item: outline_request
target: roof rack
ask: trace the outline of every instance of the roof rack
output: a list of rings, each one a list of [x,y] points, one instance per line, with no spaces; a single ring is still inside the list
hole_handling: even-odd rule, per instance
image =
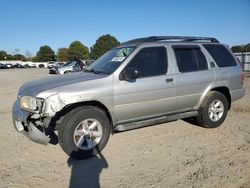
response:
[[[202,37],[184,36],[151,36],[149,37],[143,38],[139,38],[135,39],[122,43],[123,45],[126,44],[126,45],[129,44],[137,43],[148,42],[165,41],[180,41],[187,42],[202,41],[206,41],[214,43],[219,43],[219,42],[216,38],[208,37]]]

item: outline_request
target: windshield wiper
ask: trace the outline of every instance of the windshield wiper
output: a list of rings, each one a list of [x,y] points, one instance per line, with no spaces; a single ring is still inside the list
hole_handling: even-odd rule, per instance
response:
[[[86,72],[91,72],[95,74],[109,74],[101,71],[100,71],[92,69],[85,69]]]
[[[96,70],[92,69],[85,69],[85,72],[91,72],[95,74],[99,74],[98,73]]]

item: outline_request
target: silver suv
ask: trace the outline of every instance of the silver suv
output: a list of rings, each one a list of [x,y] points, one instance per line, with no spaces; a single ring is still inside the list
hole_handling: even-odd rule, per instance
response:
[[[242,87],[244,78],[242,68],[227,46],[219,43],[217,39],[205,37],[183,37],[156,36],[145,38],[140,38],[126,42],[106,53],[92,64],[83,72],[29,82],[23,85],[18,92],[18,98],[13,107],[13,120],[15,128],[33,141],[41,144],[56,143],[57,138],[60,145],[67,154],[75,158],[81,159],[89,157],[98,153],[105,147],[111,133],[133,129],[186,118],[193,118],[199,125],[209,128],[215,128],[222,124],[225,119],[232,102],[243,97],[245,91]]]

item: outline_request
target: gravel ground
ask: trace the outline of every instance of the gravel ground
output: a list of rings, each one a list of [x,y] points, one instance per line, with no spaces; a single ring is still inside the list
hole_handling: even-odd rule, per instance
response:
[[[190,124],[181,120],[173,122],[116,134],[110,137],[109,141],[101,156],[91,158],[86,160],[80,161],[69,159],[67,155],[60,149],[59,145],[51,145],[45,146],[34,143],[15,131],[12,124],[11,115],[12,104],[16,98],[17,90],[24,82],[44,77],[50,76],[47,69],[26,69],[18,70],[0,70],[0,84],[1,88],[0,99],[0,187],[16,187],[20,188],[25,187],[52,187],[56,188],[69,187],[104,187],[108,188],[127,187],[244,187],[250,187],[250,79],[245,80],[245,86],[247,92],[244,98],[232,104],[232,108],[223,124],[219,128],[213,129],[207,129]]]

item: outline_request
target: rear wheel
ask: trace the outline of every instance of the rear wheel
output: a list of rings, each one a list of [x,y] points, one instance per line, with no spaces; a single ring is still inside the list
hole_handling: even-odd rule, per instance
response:
[[[96,107],[88,106],[79,107],[66,114],[61,124],[58,128],[58,133],[59,143],[61,147],[64,151],[66,153],[70,156],[77,159],[82,159],[90,157],[99,153],[105,146],[108,141],[110,133],[110,124],[109,120],[104,111]]]
[[[220,126],[224,121],[227,115],[228,109],[228,101],[226,97],[221,93],[214,91],[210,91],[212,92],[209,92],[206,98],[198,111],[198,115],[196,118],[198,124],[205,127],[210,128],[214,128]]]

